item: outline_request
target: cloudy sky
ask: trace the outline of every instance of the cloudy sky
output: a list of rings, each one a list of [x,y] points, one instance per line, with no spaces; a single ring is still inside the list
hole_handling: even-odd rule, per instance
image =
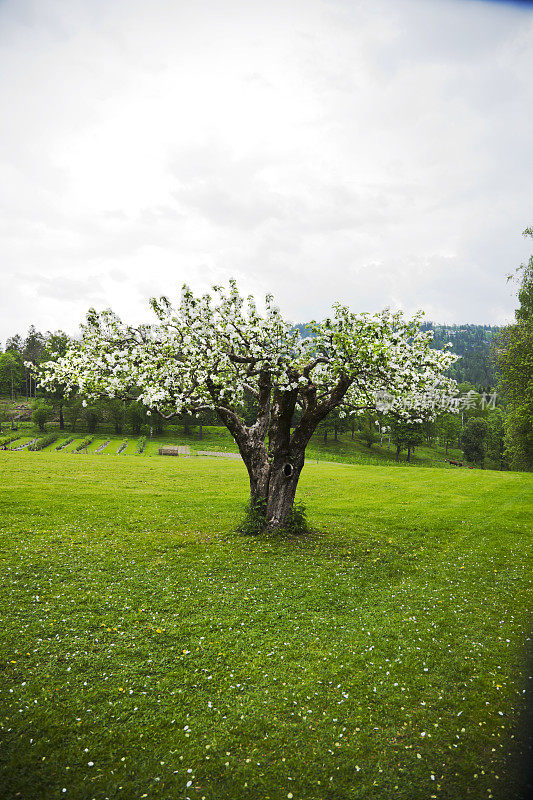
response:
[[[533,250],[520,233],[533,222],[533,4],[474,0],[103,0],[0,0],[0,260],[0,341],[34,323],[41,329],[75,331],[89,306],[112,308],[131,322],[149,319],[148,297],[163,294],[176,298],[184,281],[198,292],[234,276],[243,290],[260,296],[271,290],[287,318],[296,322],[324,316],[337,299],[362,312],[390,306],[410,313],[421,307],[437,322],[504,323],[512,318],[516,298],[506,278]]]

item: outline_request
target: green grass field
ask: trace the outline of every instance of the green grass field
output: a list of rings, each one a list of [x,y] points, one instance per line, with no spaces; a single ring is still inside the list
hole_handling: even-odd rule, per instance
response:
[[[354,798],[413,800],[516,797],[513,773],[524,705],[525,661],[531,593],[532,476],[518,473],[314,463],[312,455],[302,474],[299,493],[316,533],[294,540],[246,537],[233,532],[247,495],[247,476],[242,462],[230,459],[93,457],[0,452],[2,587],[0,797],[10,800],[136,798],[231,800],[342,800]]]

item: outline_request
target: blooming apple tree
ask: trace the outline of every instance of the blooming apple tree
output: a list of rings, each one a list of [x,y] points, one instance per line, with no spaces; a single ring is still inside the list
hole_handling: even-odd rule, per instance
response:
[[[41,366],[40,385],[49,388],[60,382],[88,397],[128,397],[133,391],[139,402],[167,418],[180,413],[213,409],[235,439],[249,475],[252,502],[266,509],[266,523],[271,529],[282,528],[291,512],[308,442],[319,424],[334,408],[341,407],[344,414],[376,410],[377,397],[386,392],[389,413],[414,422],[438,413],[441,404],[456,388],[456,383],[444,375],[457,356],[430,348],[432,333],[420,331],[421,314],[406,322],[400,313],[355,314],[336,303],[331,317],[320,323],[311,323],[312,337],[301,339],[297,330],[283,320],[270,294],[266,299],[264,314],[259,312],[252,297],[242,298],[233,280],[228,289],[214,286],[213,294],[196,297],[184,286],[179,306],[175,309],[166,297],[150,300],[157,319],[154,325],[126,326],[112,311],[89,311],[81,340],[73,345],[66,355]],[[248,398],[253,397],[256,414],[253,424],[245,424],[243,411]],[[419,400],[430,393],[433,399],[430,411]],[[297,407],[300,411],[298,424],[292,425]]]

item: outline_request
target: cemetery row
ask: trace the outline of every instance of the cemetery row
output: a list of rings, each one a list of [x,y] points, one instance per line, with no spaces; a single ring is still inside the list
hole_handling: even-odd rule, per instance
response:
[[[208,456],[224,456],[236,458],[240,457],[237,453],[225,452],[225,450],[192,450],[189,445],[181,446],[159,441],[151,440],[144,436],[130,438],[98,436],[77,436],[70,434],[61,436],[56,433],[29,435],[19,431],[0,436],[0,450],[15,452],[42,452],[64,454],[99,455],[146,455],[189,456],[193,455]]]

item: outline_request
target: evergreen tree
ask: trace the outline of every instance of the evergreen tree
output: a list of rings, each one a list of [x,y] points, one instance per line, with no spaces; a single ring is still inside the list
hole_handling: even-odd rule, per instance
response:
[[[29,362],[35,366],[41,362],[41,357],[45,349],[45,338],[40,332],[36,330],[35,326],[31,325],[24,343],[22,354],[23,362]],[[29,397],[35,396],[35,381],[32,375],[32,372],[26,369],[26,396]]]
[[[67,421],[71,428],[71,432],[75,432],[77,422],[81,419],[83,410],[82,399],[79,397],[74,397],[66,403],[64,411]]]
[[[501,408],[495,408],[488,416],[487,420],[488,426],[487,449],[487,457],[497,464],[498,469],[502,470],[506,468],[505,442],[505,418]]]
[[[134,401],[127,406],[126,415],[127,419],[132,431],[132,433],[137,435],[141,433],[142,426],[146,423],[146,409],[141,403]]]
[[[0,394],[9,397],[14,400],[24,376],[24,372],[20,356],[14,350],[8,350],[4,353],[0,354]]]
[[[82,415],[89,433],[95,433],[99,422],[101,418],[101,410],[97,404],[92,404],[85,407]]]
[[[115,434],[121,434],[124,426],[126,410],[124,402],[117,398],[113,398],[106,401],[102,401],[104,416],[113,423]]]
[[[496,353],[498,369],[500,379],[499,388],[507,403],[507,417],[505,427],[505,446],[511,469],[533,470],[533,255],[526,264],[517,269],[520,285],[518,296],[520,305],[515,314],[516,320],[514,324],[505,328],[498,340]],[[527,228],[523,235],[533,237],[533,228]]]
[[[8,338],[6,342],[5,352],[11,351],[12,352],[17,353],[22,356],[24,345],[22,338],[18,333],[13,336]]]
[[[486,440],[488,432],[488,425],[485,419],[479,417],[475,417],[468,420],[463,430],[461,439],[462,443],[465,460],[478,464],[484,469],[484,462],[486,454]]]

